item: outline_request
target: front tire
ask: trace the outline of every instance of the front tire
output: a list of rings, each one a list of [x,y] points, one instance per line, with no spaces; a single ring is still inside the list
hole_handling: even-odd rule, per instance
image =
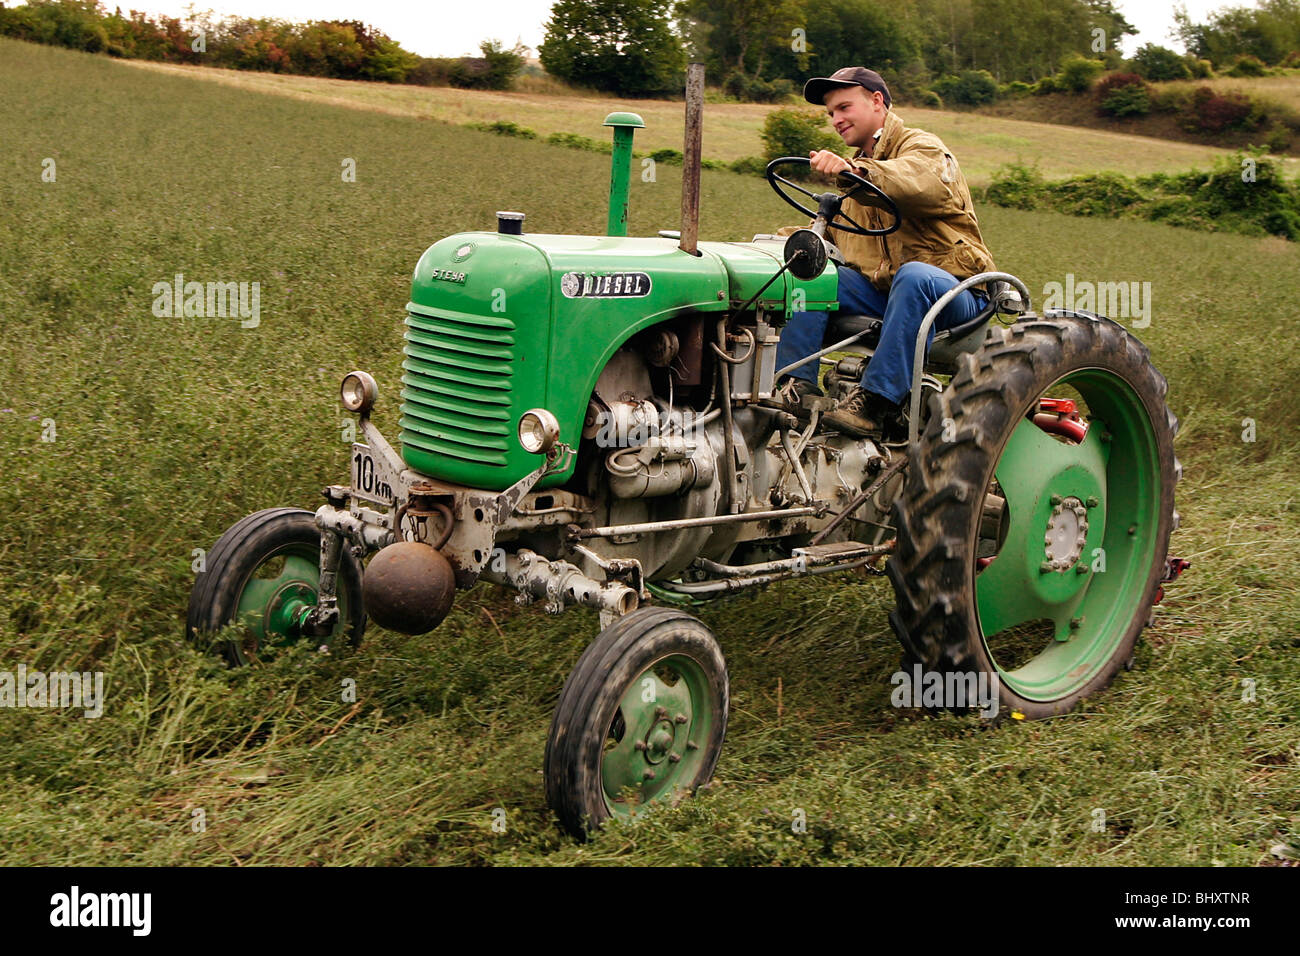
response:
[[[1111,320],[1070,313],[1049,313],[1048,317],[990,329],[981,350],[963,356],[957,374],[938,398],[893,514],[898,546],[887,567],[898,604],[890,619],[909,659],[934,672],[996,675],[1002,712],[1033,719],[1065,713],[1105,687],[1131,658],[1164,574],[1170,532],[1177,526],[1173,488],[1181,471],[1172,447],[1177,425],[1165,402],[1167,382],[1151,364],[1146,347]],[[1051,433],[1031,419],[1047,393],[1069,389],[1079,395],[1090,419],[1082,437]]]
[[[545,774],[547,801],[570,833],[582,840],[612,817],[630,820],[650,806],[675,803],[711,779],[725,734],[729,696],[726,665],[714,634],[701,622],[677,609],[639,608],[605,628],[587,648],[563,687],[546,747]]]
[[[237,638],[220,643],[220,652],[232,666],[243,666],[282,645],[305,640],[328,647],[359,644],[366,624],[361,592],[362,568],[345,543],[341,550],[336,588],[340,618],[328,637],[302,637],[293,624],[301,610],[315,605],[319,586],[320,534],[311,512],[292,508],[276,508],[257,512],[236,523],[221,536],[205,558],[205,570],[198,574],[191,592],[186,629],[187,638],[201,642],[204,633],[215,633],[232,624],[241,625]]]

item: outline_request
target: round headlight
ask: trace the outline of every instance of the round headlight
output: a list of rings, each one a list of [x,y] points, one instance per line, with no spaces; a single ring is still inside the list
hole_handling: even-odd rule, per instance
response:
[[[363,414],[369,412],[376,400],[378,391],[375,379],[366,372],[357,370],[349,373],[342,380],[340,391],[341,403],[346,410]]]
[[[518,436],[522,447],[531,454],[546,454],[559,439],[560,427],[557,418],[546,409],[537,408],[526,411],[519,421]]]

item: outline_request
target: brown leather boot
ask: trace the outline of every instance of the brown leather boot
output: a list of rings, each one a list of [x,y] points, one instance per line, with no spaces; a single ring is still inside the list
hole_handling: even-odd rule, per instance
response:
[[[887,400],[873,394],[858,386],[854,386],[845,398],[840,401],[833,410],[828,412],[823,416],[822,421],[835,430],[855,438],[883,438],[885,414],[879,410],[881,404],[887,404]]]

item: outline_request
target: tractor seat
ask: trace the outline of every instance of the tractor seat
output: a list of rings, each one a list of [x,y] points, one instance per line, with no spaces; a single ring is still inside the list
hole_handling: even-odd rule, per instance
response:
[[[992,283],[992,291],[987,304],[978,314],[959,326],[936,333],[931,346],[928,364],[941,371],[954,370],[959,353],[975,351],[984,341],[984,327],[996,313],[1015,314],[1024,311],[1024,304],[1018,292],[1008,282],[998,280]],[[837,312],[831,314],[826,337],[827,342],[839,341],[861,332],[866,333],[854,346],[874,349],[878,344],[883,320],[879,317],[852,313]]]

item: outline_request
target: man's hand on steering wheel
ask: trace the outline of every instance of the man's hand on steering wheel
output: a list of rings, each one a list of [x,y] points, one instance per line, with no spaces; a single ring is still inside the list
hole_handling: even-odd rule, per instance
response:
[[[810,151],[809,158],[811,168],[826,175],[834,175],[841,172],[854,170],[853,164],[830,150]]]
[[[811,153],[809,158],[795,157],[780,157],[769,162],[766,168],[766,175],[774,191],[791,206],[814,218],[812,229],[821,236],[828,226],[847,233],[866,236],[883,236],[896,231],[901,225],[901,219],[897,206],[885,193],[855,170],[851,163],[829,151],[817,151]],[[845,194],[816,193],[777,174],[776,170],[787,165],[802,165],[833,175],[840,175],[852,185]],[[869,229],[854,221],[842,208],[843,198],[859,190],[865,190],[866,196],[857,201],[881,208],[891,221],[883,228]],[[782,186],[813,200],[818,205],[816,209],[808,208],[793,198]]]

